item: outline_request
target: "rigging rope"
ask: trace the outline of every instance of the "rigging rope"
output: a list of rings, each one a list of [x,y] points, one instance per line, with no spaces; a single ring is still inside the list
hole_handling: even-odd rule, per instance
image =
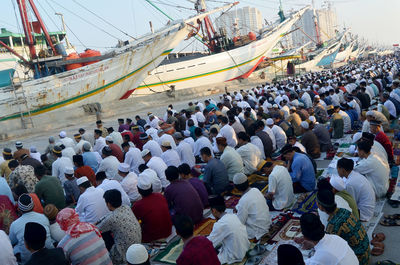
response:
[[[126,32],[113,25],[113,24],[109,22],[100,16],[90,10],[75,0],[71,0],[75,3],[81,7],[95,16],[100,19],[104,22],[111,26],[122,33],[131,38],[135,40],[137,39]]]

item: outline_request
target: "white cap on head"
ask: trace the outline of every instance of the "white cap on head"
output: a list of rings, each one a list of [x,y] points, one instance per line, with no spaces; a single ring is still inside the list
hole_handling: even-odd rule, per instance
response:
[[[291,110],[292,110],[296,111],[296,107],[295,106],[291,106],[290,109]]]
[[[300,125],[301,125],[301,127],[305,129],[309,129],[309,123],[306,121],[302,121]]]
[[[145,175],[146,176],[141,176],[139,177],[137,187],[143,190],[149,190],[151,188],[152,184],[149,178]]]
[[[163,141],[161,145],[161,146],[166,147],[171,147],[171,145],[170,141]]]
[[[66,167],[64,170],[64,174],[73,175],[74,173],[74,169],[71,167]]]
[[[278,105],[277,104],[273,104],[273,108],[278,108]]]
[[[78,186],[86,182],[89,182],[89,180],[86,176],[82,176],[82,177],[77,179],[77,184]]]
[[[267,108],[270,108],[268,109],[272,108],[272,104],[270,103],[268,103],[267,106]]]
[[[266,124],[269,125],[273,125],[274,123],[273,119],[269,118],[266,120]]]
[[[146,149],[145,149],[141,152],[141,156],[143,157],[150,153],[150,150]]]
[[[353,143],[355,143],[361,139],[362,137],[362,132],[358,132],[354,134],[352,138]]]
[[[125,173],[128,173],[130,170],[130,166],[128,164],[124,163],[120,163],[118,167],[118,171]]]
[[[186,130],[183,132],[183,133],[185,137],[190,137],[190,131]]]
[[[109,142],[113,142],[113,138],[110,136],[106,136],[105,140]]]
[[[309,119],[314,125],[316,122],[316,118],[314,116],[310,116]]]
[[[245,183],[248,179],[246,175],[242,173],[239,173],[235,174],[233,178],[233,182],[235,185],[239,185]]]
[[[127,249],[126,256],[126,261],[131,264],[141,264],[147,261],[149,257],[149,255],[146,249],[143,245],[139,244],[133,244]]]
[[[59,134],[60,137],[63,138],[67,136],[67,135],[65,131],[61,131]]]
[[[334,188],[339,191],[343,191],[346,187],[344,180],[341,177],[337,176],[332,176],[330,179],[330,183],[332,186]]]
[[[320,99],[320,97],[321,96],[317,95],[313,98]]]

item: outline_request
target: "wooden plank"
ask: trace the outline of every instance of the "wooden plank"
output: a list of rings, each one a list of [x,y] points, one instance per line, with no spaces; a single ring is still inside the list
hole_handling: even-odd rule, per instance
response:
[[[114,52],[103,55],[91,57],[83,58],[68,60],[62,60],[50,62],[46,62],[46,66],[51,67],[58,67],[70,64],[79,63],[83,63],[95,61],[100,61],[106,59],[111,58],[115,56],[115,52]]]

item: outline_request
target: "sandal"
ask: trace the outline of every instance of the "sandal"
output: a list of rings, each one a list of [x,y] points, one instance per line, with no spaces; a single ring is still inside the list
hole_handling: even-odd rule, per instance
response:
[[[385,240],[385,238],[386,238],[384,233],[373,233],[372,236],[373,240],[372,238],[371,243],[374,242],[381,242]]]
[[[400,220],[386,219],[384,219],[379,222],[379,223],[384,226],[400,226]]]
[[[393,214],[391,215],[384,215],[384,218],[387,219],[391,219],[396,220],[396,219],[400,220],[400,214]]]
[[[371,255],[375,256],[379,256],[383,254],[384,252],[384,247],[383,243],[379,242],[377,242],[373,244],[374,246],[372,250],[371,251]]]

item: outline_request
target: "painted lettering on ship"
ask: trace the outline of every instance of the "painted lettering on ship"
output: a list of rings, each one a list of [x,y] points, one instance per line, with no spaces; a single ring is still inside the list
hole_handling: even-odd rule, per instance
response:
[[[64,83],[72,81],[86,77],[100,72],[103,72],[109,68],[109,66],[102,66],[100,67],[90,71],[86,71],[82,73],[79,73],[62,79]]]

